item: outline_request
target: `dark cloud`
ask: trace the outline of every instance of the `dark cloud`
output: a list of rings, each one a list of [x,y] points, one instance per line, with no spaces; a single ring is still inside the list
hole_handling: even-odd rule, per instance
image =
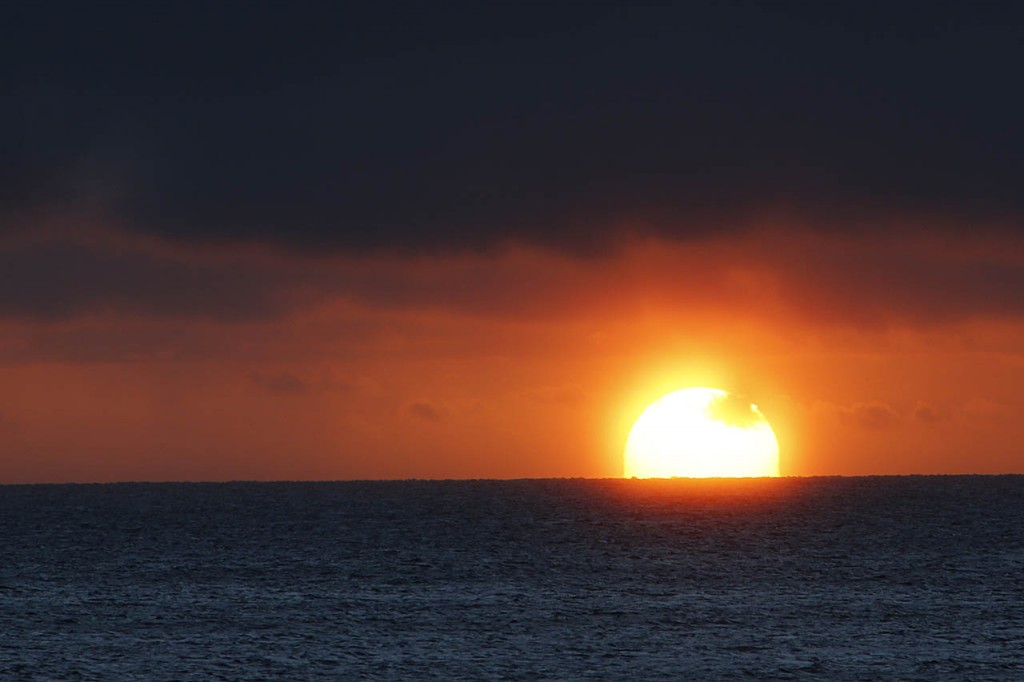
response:
[[[124,316],[197,319],[236,323],[258,322],[284,317],[331,299],[350,299],[373,307],[396,308],[415,306],[454,309],[479,314],[500,314],[537,308],[544,295],[559,292],[551,301],[559,308],[567,295],[565,276],[549,267],[536,268],[531,276],[507,263],[500,268],[485,259],[413,262],[397,259],[366,261],[313,256],[281,257],[235,249],[207,251],[174,248],[166,243],[142,243],[120,232],[93,239],[70,239],[67,234],[48,235],[0,243],[0,318],[42,321],[58,321],[86,315],[109,314]]]
[[[915,406],[913,413],[915,419],[924,424],[931,425],[943,422],[949,420],[949,415],[945,412],[927,403],[919,401]]]
[[[267,375],[257,373],[251,376],[252,382],[276,395],[289,396],[299,396],[304,395],[310,390],[307,382],[293,374],[286,372]]]
[[[282,291],[292,276],[280,270],[270,273],[259,265],[245,264],[233,266],[220,261],[205,261],[109,243],[97,245],[56,241],[0,248],[0,316],[39,319],[60,319],[84,313],[104,312],[209,318],[228,321],[259,319],[278,315],[291,309],[293,302],[282,298]]]
[[[700,2],[664,5],[628,3],[336,3],[332,4],[168,3],[82,5],[62,2],[22,6],[4,21],[0,224],[31,211],[101,206],[123,217],[133,229],[202,243],[257,239],[305,249],[437,251],[484,248],[513,239],[578,251],[598,250],[628,229],[684,238],[742,227],[749,212],[778,206],[817,213],[821,230],[880,230],[857,217],[888,211],[938,211],[963,219],[954,225],[1020,223],[1024,160],[1024,93],[1010,86],[1024,54],[1019,37],[1024,11],[1016,4]]]
[[[831,318],[864,325],[884,325],[896,321],[941,322],[966,317],[993,317],[1016,316],[1024,312],[1024,262],[1009,256],[1020,242],[1009,239],[1003,253],[971,255],[968,250],[978,241],[966,233],[957,240],[946,242],[939,249],[919,247],[912,238],[879,243],[871,239],[842,243],[809,242],[791,249],[781,248],[776,257],[766,256],[765,265],[776,270],[789,298],[806,315],[819,319]]]
[[[429,403],[421,402],[417,402],[409,405],[407,409],[410,414],[415,417],[430,422],[440,422],[443,418],[443,409]]]
[[[901,419],[900,415],[891,405],[881,401],[858,402],[846,408],[841,408],[840,417],[862,428],[870,430],[884,430],[894,427]]]
[[[707,407],[708,415],[712,418],[730,425],[744,428],[761,422],[763,418],[746,397],[735,394],[727,394],[714,399]]]
[[[353,390],[357,387],[349,382],[338,380],[328,369],[321,372],[303,376],[290,371],[268,372],[255,372],[249,376],[250,381],[257,386],[279,396],[302,396],[315,392],[348,392]]]
[[[42,345],[62,344],[60,321],[88,316],[258,324],[300,313],[334,301],[379,311],[415,308],[491,317],[602,314],[633,308],[637,301],[658,302],[682,315],[709,308],[753,316],[795,315],[809,322],[877,327],[905,323],[939,324],[973,318],[1016,318],[1024,315],[1024,262],[1017,262],[1005,246],[988,253],[969,253],[974,241],[966,237],[947,241],[932,249],[917,248],[912,238],[891,240],[881,249],[871,239],[835,240],[805,231],[704,240],[681,244],[657,244],[590,259],[575,259],[539,251],[510,250],[484,255],[361,258],[345,255],[281,254],[242,248],[191,249],[114,232],[82,239],[66,233],[40,234],[0,242],[0,318],[51,324],[50,334]],[[156,331],[141,331],[163,353],[192,344],[186,328]],[[80,340],[83,353],[92,346],[102,356],[106,345],[144,353],[110,332],[109,324]]]

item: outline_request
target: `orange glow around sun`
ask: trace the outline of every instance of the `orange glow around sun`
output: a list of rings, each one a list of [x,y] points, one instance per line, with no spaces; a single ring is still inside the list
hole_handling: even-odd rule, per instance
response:
[[[771,426],[755,405],[717,388],[688,388],[668,394],[648,406],[633,426],[626,444],[624,463],[624,477],[651,478],[690,477],[763,477],[779,475],[779,457],[777,440]]]

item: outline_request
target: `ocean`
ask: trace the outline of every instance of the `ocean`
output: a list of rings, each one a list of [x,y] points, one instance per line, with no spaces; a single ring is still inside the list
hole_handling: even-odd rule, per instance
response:
[[[793,478],[719,481],[562,480],[70,485],[0,486],[0,679],[6,680],[631,679],[936,679],[1024,680],[1024,476],[913,476],[909,477]]]

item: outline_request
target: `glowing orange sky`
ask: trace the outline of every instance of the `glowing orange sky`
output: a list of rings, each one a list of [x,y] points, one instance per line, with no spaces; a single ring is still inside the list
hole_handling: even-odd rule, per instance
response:
[[[1024,93],[1011,85],[1024,58],[1024,13],[1016,3],[889,3],[884,12],[845,3],[397,3],[222,4],[70,3],[60,11],[31,2],[9,17],[0,134],[0,482],[199,479],[616,476],[629,427],[647,403],[674,389],[703,384],[746,395],[762,409],[779,436],[783,474],[1024,472],[1024,198]]]
[[[322,256],[232,244],[193,249],[107,230],[68,234],[38,230],[6,239],[3,257],[53,271],[62,250],[73,244],[77,281],[101,283],[60,307],[43,300],[22,311],[6,301],[0,334],[0,482],[54,481],[617,476],[628,429],[645,405],[668,391],[691,385],[714,385],[745,394],[759,405],[779,435],[782,475],[998,472],[1024,471],[1024,424],[1019,386],[1024,385],[1024,311],[1014,279],[1024,266],[1020,239],[997,230],[980,237],[905,228],[857,238],[771,222],[720,235],[677,241],[626,238],[601,252],[578,256],[512,244],[486,251],[428,255]]]

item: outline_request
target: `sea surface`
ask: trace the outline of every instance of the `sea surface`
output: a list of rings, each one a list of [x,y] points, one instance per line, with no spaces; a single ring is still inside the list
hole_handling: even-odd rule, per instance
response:
[[[1024,680],[1024,476],[941,476],[694,481],[566,480],[0,486],[0,680],[529,679],[911,679]]]

